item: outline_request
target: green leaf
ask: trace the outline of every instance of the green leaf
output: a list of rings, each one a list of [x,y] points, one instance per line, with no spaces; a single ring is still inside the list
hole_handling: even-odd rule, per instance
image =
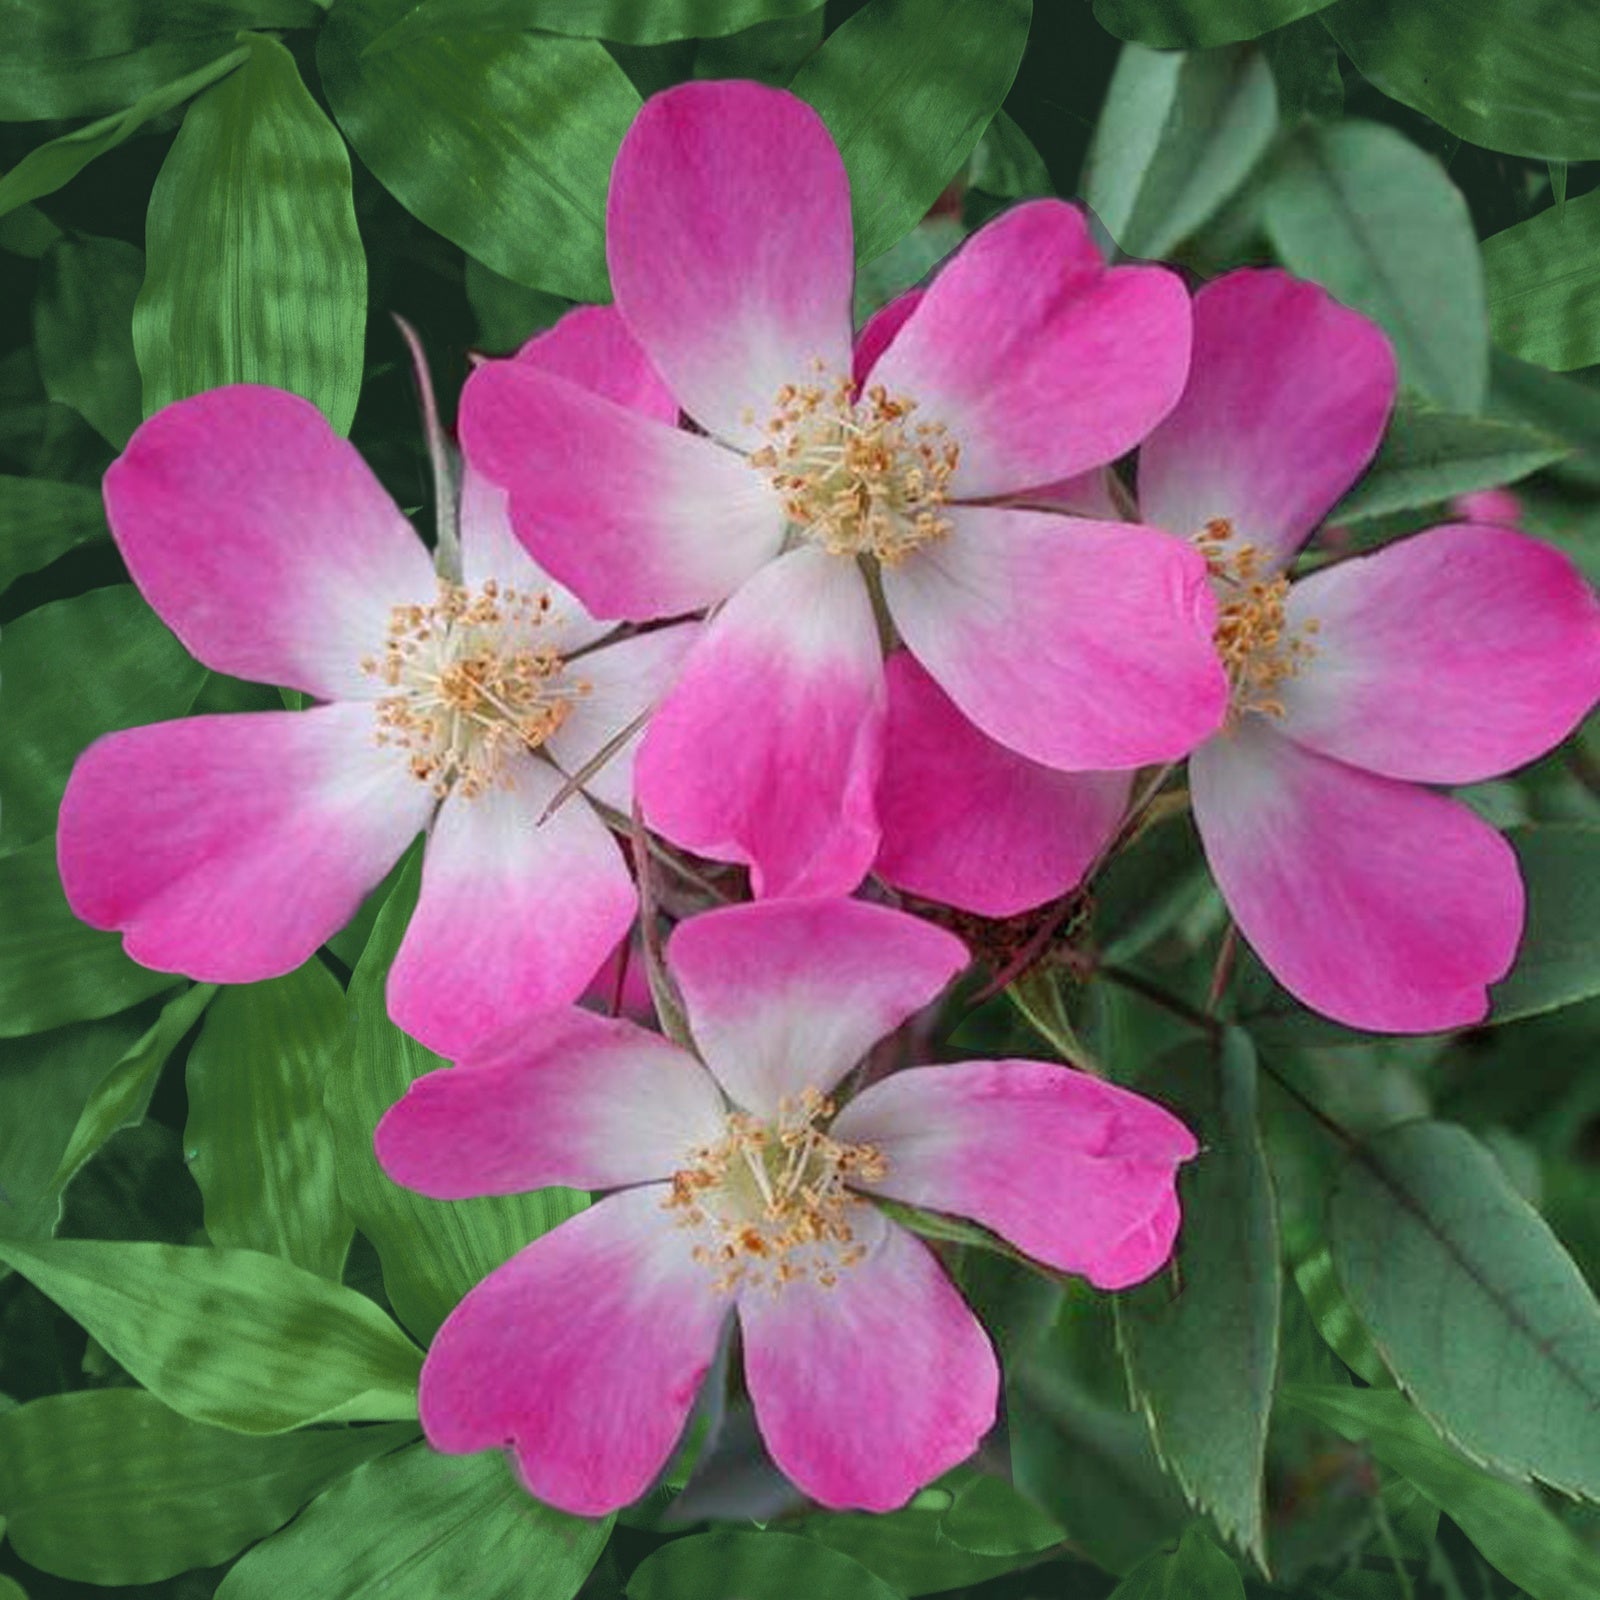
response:
[[[1201,49],[1255,38],[1322,9],[1330,0],[1094,0],[1094,14],[1101,25],[1118,37],[1155,48],[1178,49]]]
[[[425,38],[450,34],[532,30],[639,45],[657,44],[673,40],[718,38],[771,21],[791,18],[818,10],[823,0],[650,0],[646,6],[635,0],[422,0],[366,47],[370,55]]]
[[[1030,1555],[1048,1549],[1061,1542],[1065,1533],[1056,1520],[1002,1478],[975,1472],[956,1493],[953,1501],[941,1518],[940,1531],[949,1541],[974,1554],[996,1556]]]
[[[1334,1266],[1344,1289],[1389,1370],[1428,1418],[1467,1454],[1513,1475],[1600,1500],[1600,1305],[1540,1215],[1516,1192],[1495,1157],[1459,1126],[1424,1121],[1404,1124],[1375,1136],[1346,1160],[1329,1203],[1329,1232]]]
[[[332,1134],[321,1104],[326,1081],[342,1069],[347,1012],[343,990],[315,958],[284,978],[227,989],[213,1004],[187,1062],[189,1116],[183,1138],[190,1170],[204,1197],[206,1231],[214,1244],[249,1248],[284,1257],[319,1275],[338,1280],[354,1229],[338,1197]]]
[[[1048,168],[1039,152],[1022,128],[1002,109],[995,116],[975,147],[968,170],[969,187],[1006,200],[1014,200],[1051,195],[1054,189]]]
[[[377,1250],[383,1266],[385,1289],[399,1317],[418,1338],[426,1340],[464,1294],[523,1246],[582,1208],[585,1197],[571,1190],[551,1189],[529,1194],[451,1202],[431,1200],[393,1183],[378,1165],[371,1145],[377,1121],[417,1076],[446,1065],[388,1021],[384,995],[385,980],[417,898],[421,856],[412,859],[376,923],[349,987],[350,1022],[347,1057],[328,1078],[324,1101],[334,1133],[339,1190],[348,1214]]]
[[[118,934],[96,930],[78,921],[66,904],[57,873],[54,838],[47,838],[0,855],[0,905],[6,909],[0,920],[0,1038],[39,1032],[76,1020],[87,1020],[112,1015],[177,984],[175,976],[138,966],[123,954]]]
[[[694,53],[694,76],[698,78],[745,78],[780,87],[788,85],[804,60],[820,46],[824,36],[825,10],[820,5],[801,15],[770,20],[726,36],[702,41]]]
[[[0,1600],[28,1600],[28,1596],[16,1581],[0,1573]],[[0,1520],[0,1533],[4,1533],[4,1523]]]
[[[0,836],[9,846],[31,842],[53,832],[61,799],[73,763],[89,743],[107,732],[182,716],[191,706],[205,677],[205,668],[193,660],[132,585],[120,584],[42,606],[12,622],[0,639],[0,714],[8,735],[0,744]],[[93,660],[97,667],[93,673],[63,671],[63,663]]]
[[[1244,1585],[1232,1561],[1197,1528],[1188,1529],[1174,1554],[1154,1553],[1133,1570],[1115,1590],[1109,1600],[1244,1600]]]
[[[1166,1273],[1112,1300],[1131,1391],[1149,1421],[1156,1450],[1196,1508],[1211,1515],[1222,1533],[1266,1567],[1263,1482],[1268,1421],[1276,1376],[1281,1289],[1278,1230],[1272,1185],[1257,1125],[1255,1053],[1247,1036],[1230,1028],[1218,1049],[1200,1042],[1164,1059],[1142,1082],[1177,1113],[1199,1138],[1203,1151],[1178,1176],[1184,1222],[1176,1267],[1178,1279]]]
[[[1124,253],[1145,259],[1165,256],[1204,225],[1241,186],[1271,142],[1277,126],[1277,101],[1272,72],[1260,52],[1240,48],[1185,56],[1128,43],[1119,56],[1088,157],[1084,181],[1085,201]]]
[[[820,113],[837,143],[850,177],[857,261],[870,261],[912,229],[961,170],[1009,90],[1027,40],[1033,0],[871,0],[834,31],[800,71],[790,87]]]
[[[240,27],[306,27],[321,18],[321,0],[123,0],[118,4],[63,4],[58,0],[0,0],[0,28],[7,45],[0,62],[0,122],[54,119],[117,110],[195,70],[229,50]]]
[[[1528,898],[1527,926],[1511,974],[1494,988],[1492,1022],[1502,1022],[1554,1010],[1600,993],[1600,952],[1594,937],[1597,899],[1600,895],[1600,827],[1589,825],[1528,824],[1507,830],[1507,836],[1516,850]]]
[[[611,55],[597,41],[528,33],[484,33],[430,38],[367,56],[363,50],[393,17],[396,8],[385,0],[341,0],[318,38],[318,63],[327,96],[341,127],[367,166],[413,215],[506,278],[577,300],[605,300],[609,294],[604,251],[604,213],[610,170],[622,138],[640,107],[639,96]]]
[[[501,1451],[462,1458],[439,1456],[420,1444],[362,1466],[321,1495],[288,1529],[247,1553],[222,1581],[215,1600],[280,1600],[289,1595],[325,1600],[569,1600],[584,1583],[610,1533],[612,1518],[589,1520],[565,1515],[532,1499],[513,1478]]]
[[[1286,123],[1309,117],[1335,118],[1343,114],[1345,99],[1339,48],[1314,14],[1267,35],[1262,42],[1276,82],[1280,114]]]
[[[478,328],[474,347],[493,355],[506,355],[518,349],[528,338],[552,326],[571,306],[567,299],[512,282],[470,256],[465,261],[465,290]]]
[[[1397,1392],[1292,1384],[1284,1389],[1285,1400],[1353,1441],[1365,1443],[1382,1464],[1403,1475],[1446,1513],[1494,1567],[1535,1600],[1589,1600],[1600,1591],[1600,1559],[1580,1542],[1531,1490],[1489,1476],[1460,1457]]]
[[[1377,456],[1364,476],[1329,516],[1329,522],[1341,524],[1439,503],[1472,491],[1512,483],[1572,453],[1560,438],[1520,424],[1484,417],[1458,416],[1403,402],[1395,410]]]
[[[147,221],[148,272],[134,312],[133,327],[147,415],[174,400],[226,383],[265,383],[291,390],[318,404],[339,432],[348,432],[362,380],[367,269],[354,214],[349,158],[343,142],[305,88],[290,53],[275,40],[251,35],[249,61],[191,104],[152,191]]]
[[[139,1382],[185,1417],[246,1433],[271,1435],[319,1421],[408,1419],[414,1416],[420,1353],[378,1307],[356,1291],[325,1281],[282,1259],[239,1249],[201,1249],[162,1244],[60,1240],[32,1246],[0,1241],[0,1257],[77,1321]]]
[[[415,1437],[410,1424],[319,1430],[270,1438],[252,1438],[186,1420],[141,1389],[115,1388],[62,1394],[34,1401],[0,1416],[0,1510],[9,1521],[7,1534],[24,1560],[60,1577],[106,1586],[151,1583],[184,1571],[228,1561],[244,1547],[283,1525],[304,1502],[358,1465]]]
[[[50,247],[63,236],[62,231],[38,208],[30,204],[23,204],[8,212],[0,212],[0,250],[34,260],[40,259]]]
[[[108,535],[105,514],[99,490],[82,485],[31,478],[0,476],[0,590],[4,590],[16,577],[41,568],[73,548]]]
[[[1045,1040],[1062,1061],[1102,1076],[1107,1075],[1079,1037],[1071,1021],[1063,991],[1064,976],[1045,965],[1038,965],[1024,973],[1007,988],[1005,993],[1036,1033]]]
[[[1523,0],[1508,14],[1502,0],[1427,0],[1420,4],[1394,4],[1392,0],[1341,0],[1321,13],[1323,22],[1365,77],[1386,94],[1419,111],[1471,144],[1537,159],[1587,160],[1600,156],[1600,10],[1564,0]]]
[[[787,1600],[797,1595],[825,1597],[829,1600],[898,1600],[897,1593],[867,1568],[830,1547],[794,1534],[767,1532],[713,1532],[676,1540],[641,1561],[626,1585],[627,1600]]]
[[[1492,333],[1497,346],[1522,359],[1560,372],[1600,363],[1600,191],[1593,191],[1563,206],[1553,206],[1487,239],[1482,246]]]
[[[112,445],[120,450],[141,420],[140,379],[132,341],[132,312],[144,274],[144,256],[136,247],[114,238],[61,239],[44,257],[34,311],[35,347],[45,391],[50,399],[73,407]]]
[[[968,230],[958,217],[936,214],[925,219],[882,254],[857,269],[854,290],[854,317],[859,326],[876,311],[923,280],[967,238]]]
[[[1377,320],[1394,342],[1402,379],[1445,410],[1473,413],[1482,408],[1488,381],[1488,336],[1482,266],[1475,232],[1465,201],[1436,160],[1392,128],[1363,120],[1304,127],[1285,147],[1263,197],[1263,220],[1276,251],[1291,271],[1321,282],[1343,301]]]
[[[150,120],[167,113],[247,60],[248,51],[240,46],[225,53],[178,80],[150,90],[127,109],[78,128],[30,151],[19,163],[0,178],[0,218],[62,187],[94,159],[119,145]]]

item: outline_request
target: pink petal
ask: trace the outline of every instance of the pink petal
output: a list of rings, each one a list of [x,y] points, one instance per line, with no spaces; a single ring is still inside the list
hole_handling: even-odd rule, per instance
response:
[[[1461,521],[1496,524],[1508,528],[1518,528],[1522,520],[1522,505],[1519,496],[1509,488],[1492,488],[1460,495],[1451,502],[1451,509]]]
[[[576,1515],[600,1516],[642,1496],[665,1464],[685,1425],[695,1394],[712,1361],[728,1302],[711,1289],[708,1271],[694,1262],[674,1214],[663,1207],[667,1186],[655,1185],[610,1197],[537,1239],[472,1290],[440,1328],[422,1369],[418,1408],[429,1443],[437,1450],[455,1455],[511,1445],[525,1486],[540,1500]]]
[[[739,1298],[746,1379],[763,1439],[777,1466],[808,1495],[829,1508],[887,1511],[903,1505],[920,1487],[972,1455],[995,1421],[999,1376],[994,1352],[983,1330],[926,1247],[898,1226],[881,1224],[881,1237],[867,1259],[842,1270],[830,1288],[802,1278],[774,1293],[759,1290]]]
[[[853,355],[853,375],[858,386],[865,383],[878,362],[922,300],[925,290],[916,288],[900,294],[871,315],[856,336]]]
[[[636,890],[617,844],[586,802],[576,796],[541,823],[540,816],[563,783],[562,775],[547,762],[523,755],[506,763],[507,787],[492,787],[469,799],[454,791],[443,801],[425,853],[420,899],[388,978],[387,1001],[392,1021],[436,1053],[453,1058],[469,1055],[475,1045],[525,1017],[567,1006],[578,997],[631,924],[637,908]]]
[[[1393,1032],[1442,1032],[1479,1022],[1488,1010],[1487,986],[1506,974],[1514,957],[1524,917],[1524,897],[1516,859],[1508,843],[1465,806],[1413,786],[1361,771],[1302,748],[1254,715],[1197,751],[1189,766],[1195,817],[1214,877],[1241,931],[1279,981],[1306,1005],[1352,1027]]]
[[[943,267],[873,372],[873,381],[918,404],[920,419],[944,424],[962,451],[950,490],[963,501],[1011,493],[1081,473],[1116,458],[1139,442],[1179,399],[1189,361],[1190,315],[1187,293],[1177,275],[1153,266],[1106,269],[1079,209],[1053,199],[1019,205],[982,227]]]
[[[146,966],[214,982],[253,982],[291,972],[348,921],[430,815],[434,799],[391,750],[379,749],[372,706],[349,703],[292,712],[198,717],[113,733],[92,744],[78,759],[63,799],[58,841],[60,871],[68,902],[79,917],[97,928],[121,930],[129,956]]]
[[[589,687],[574,703],[566,720],[548,742],[548,753],[569,774],[576,774],[658,702],[674,682],[685,656],[701,631],[695,623],[666,626],[595,648],[573,663],[571,673]],[[630,815],[633,801],[633,767],[642,729],[611,754],[584,782],[585,791],[617,812]]]
[[[764,568],[717,613],[687,656],[678,679],[651,719],[635,763],[639,802],[652,826],[679,846],[716,859],[749,863],[754,893],[773,896],[849,893],[870,868],[878,840],[873,798],[881,760],[884,694],[880,648],[870,601],[856,566],[814,548],[800,548]]]
[[[449,1200],[526,1192],[557,1184],[595,1190],[665,1179],[686,1163],[690,1150],[720,1138],[725,1128],[721,1093],[705,1069],[679,1047],[628,1022],[573,1010],[521,1031],[523,1042],[499,1049],[493,1062],[431,1072],[415,1080],[377,1125],[374,1148],[385,1171],[393,1181],[433,1198]]]
[[[1383,433],[1396,390],[1396,364],[1388,340],[1374,323],[1337,303],[1321,288],[1277,270],[1245,269],[1226,274],[1195,297],[1194,350],[1188,385],[1176,409],[1145,443],[1139,457],[1139,501],[1146,522],[1192,537],[1212,519],[1229,519],[1239,542],[1251,544],[1283,566],[1370,462]]]
[[[872,1144],[884,1155],[888,1174],[870,1190],[919,1206],[971,1218],[1051,1267],[1084,1276],[1101,1289],[1123,1289],[1157,1271],[1166,1259],[1171,1240],[1156,1226],[1174,1206],[1176,1168],[1197,1153],[1197,1142],[1185,1126],[1156,1103],[1083,1072],[1039,1061],[976,1061],[900,1071],[868,1089],[841,1112],[831,1131],[843,1142]]]
[[[1287,613],[1292,626],[1316,625],[1312,655],[1299,675],[1282,684],[1286,733],[1323,753],[1391,777],[1434,783],[1465,783],[1493,777],[1541,756],[1574,729],[1600,696],[1600,603],[1566,554],[1517,532],[1488,524],[1466,523],[1436,528],[1320,571],[1293,587]]]
[[[907,892],[989,917],[1006,917],[1053,899],[1072,888],[1117,827],[1126,805],[1131,780],[1126,773],[1067,773],[1044,767],[992,741],[967,720],[908,652],[898,651],[887,661],[889,708],[884,769],[877,794],[882,838],[875,870],[883,880]]]
[[[1218,726],[1226,704],[1228,683],[1210,642],[1216,611],[1204,562],[1192,545],[1147,528],[1008,509],[960,507],[952,513],[953,532],[882,574],[885,599],[905,643],[967,717],[992,738],[1045,765],[1071,770],[1127,768],[1179,758]]]
[[[218,672],[303,690],[326,699],[376,698],[382,686],[359,663],[383,646],[393,606],[433,600],[436,582],[426,549],[352,446],[336,434],[311,402],[267,386],[241,385],[215,389],[167,406],[139,427],[104,479],[109,524],[135,583],[192,654]]]
[[[1122,512],[1112,491],[1112,468],[1094,468],[1082,474],[1028,490],[1021,498],[1029,507],[1047,509],[1100,521],[1122,520]]]
[[[645,620],[695,611],[724,598],[777,553],[783,536],[782,504],[766,479],[740,456],[705,438],[660,423],[521,361],[490,361],[475,369],[463,392],[459,419],[464,450],[479,470],[509,492],[513,528],[537,560],[600,617]]]
[[[850,318],[854,268],[848,180],[838,151],[817,113],[794,96],[753,82],[684,83],[650,98],[626,135],[613,168],[607,215],[607,255],[617,308],[685,410],[710,433],[730,442],[755,445],[784,385],[805,381],[817,362],[841,377],[850,370]]]
[[[565,379],[626,408],[668,424],[677,424],[679,413],[677,402],[614,306],[579,306],[565,314],[553,327],[525,342],[513,359]]]
[[[668,944],[668,965],[680,986],[699,1054],[735,1102],[758,1115],[775,1114],[779,1103],[809,1087],[825,1095],[878,1041],[935,998],[968,961],[963,943],[942,929],[886,907],[842,899],[761,902],[716,909],[679,923]]]

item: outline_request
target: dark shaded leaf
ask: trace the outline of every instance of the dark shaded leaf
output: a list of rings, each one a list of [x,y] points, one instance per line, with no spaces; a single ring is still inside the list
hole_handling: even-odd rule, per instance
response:
[[[1528,897],[1527,925],[1512,973],[1493,990],[1492,1022],[1503,1022],[1556,1009],[1600,993],[1600,949],[1594,936],[1600,897],[1600,827],[1575,824],[1527,824],[1506,831],[1517,853]]]
[[[1197,1528],[1188,1529],[1175,1553],[1154,1553],[1132,1571],[1114,1592],[1110,1600],[1244,1600],[1244,1585],[1232,1561]]]
[[[142,418],[140,377],[132,339],[133,308],[144,276],[144,256],[136,247],[112,238],[61,239],[44,257],[34,311],[35,347],[45,391],[51,400],[72,406],[112,445],[120,450]]]
[[[897,1600],[896,1592],[869,1570],[840,1552],[797,1535],[770,1531],[765,1533],[721,1532],[696,1535],[673,1541],[639,1563],[625,1588],[629,1600],[788,1600],[796,1594],[839,1600]]]
[[[1330,0],[1094,0],[1094,14],[1103,26],[1118,37],[1152,47],[1171,49],[1199,49],[1252,39],[1322,9]]]
[[[648,46],[672,40],[718,38],[773,21],[800,16],[820,9],[823,0],[650,0],[646,5],[634,0],[423,0],[373,40],[368,53],[376,53],[436,35],[537,29],[566,35]]]

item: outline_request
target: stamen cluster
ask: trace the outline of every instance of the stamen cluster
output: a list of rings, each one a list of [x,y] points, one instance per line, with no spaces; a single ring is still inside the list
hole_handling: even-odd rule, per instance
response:
[[[787,385],[779,392],[776,413],[765,427],[772,440],[751,454],[752,463],[767,473],[783,499],[785,515],[802,536],[833,554],[852,557],[867,555],[888,566],[896,565],[917,549],[950,533],[950,520],[941,512],[961,451],[940,422],[912,422],[916,401],[893,396],[881,385],[871,386],[858,396],[853,381],[847,377],[834,384]]]
[[[377,701],[378,743],[408,751],[411,772],[441,797],[450,792],[472,799],[494,785],[509,786],[505,760],[513,749],[536,750],[564,723],[573,702],[590,686],[566,676],[564,657],[554,648],[537,642],[536,633],[551,619],[551,597],[503,587],[491,578],[477,592],[442,579],[435,602],[393,607],[382,655],[363,659],[362,670],[394,691]]]
[[[693,1248],[694,1259],[717,1273],[713,1287],[719,1292],[766,1285],[776,1291],[785,1284],[807,1276],[826,1289],[867,1253],[855,1235],[864,1201],[849,1189],[850,1180],[873,1182],[886,1176],[887,1166],[876,1147],[835,1141],[819,1126],[835,1115],[835,1102],[808,1088],[797,1098],[780,1100],[777,1119],[769,1125],[741,1111],[728,1114],[724,1138],[692,1152],[688,1166],[674,1173],[666,1206],[680,1213],[679,1223],[705,1235]]]

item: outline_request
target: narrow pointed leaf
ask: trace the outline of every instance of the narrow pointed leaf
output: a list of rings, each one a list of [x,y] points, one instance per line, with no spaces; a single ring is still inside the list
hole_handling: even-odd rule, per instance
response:
[[[17,577],[45,566],[70,550],[107,535],[103,503],[96,489],[78,484],[0,475],[0,592]]]
[[[1488,238],[1483,245],[1490,319],[1496,346],[1516,357],[1560,372],[1600,363],[1600,192],[1593,191],[1566,204],[1553,206]]]
[[[637,45],[657,44],[673,40],[718,38],[770,21],[798,16],[820,9],[823,0],[652,0],[645,6],[634,0],[422,0],[374,40],[367,50],[375,53],[428,37],[445,34],[537,30]]]
[[[44,257],[34,312],[35,347],[45,390],[50,399],[72,406],[114,447],[121,449],[141,419],[141,384],[132,338],[133,307],[144,276],[144,256],[136,247],[114,238],[61,239]]]

